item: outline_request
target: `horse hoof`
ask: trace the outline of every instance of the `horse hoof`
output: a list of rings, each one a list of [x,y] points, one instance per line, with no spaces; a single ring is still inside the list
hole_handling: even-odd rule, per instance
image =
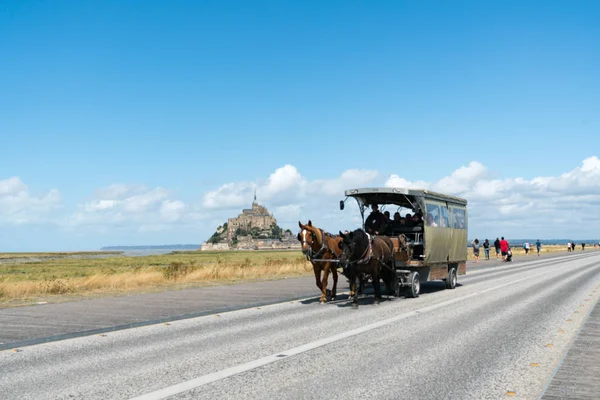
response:
[[[329,296],[327,297],[331,296],[331,290],[327,289],[326,292],[326,296]]]
[[[320,303],[321,305],[326,304],[326,301],[321,300]]]

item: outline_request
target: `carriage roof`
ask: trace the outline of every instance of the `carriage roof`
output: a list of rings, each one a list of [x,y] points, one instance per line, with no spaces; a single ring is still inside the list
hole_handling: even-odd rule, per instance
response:
[[[364,188],[350,189],[345,191],[345,196],[353,197],[364,204],[393,204],[410,208],[411,204],[407,197],[430,199],[453,203],[465,206],[467,205],[467,200],[462,198],[443,194],[423,189],[413,189],[393,187],[383,187],[379,188]]]

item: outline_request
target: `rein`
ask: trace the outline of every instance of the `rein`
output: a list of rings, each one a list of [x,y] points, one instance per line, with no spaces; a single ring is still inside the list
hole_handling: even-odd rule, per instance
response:
[[[368,246],[358,260],[353,261],[348,259],[348,264],[366,264],[370,262],[373,257],[372,241],[374,240],[369,234],[365,232],[368,238]],[[393,269],[382,261],[382,259],[376,259],[380,264],[389,270],[393,271]],[[381,257],[384,257],[383,250]]]

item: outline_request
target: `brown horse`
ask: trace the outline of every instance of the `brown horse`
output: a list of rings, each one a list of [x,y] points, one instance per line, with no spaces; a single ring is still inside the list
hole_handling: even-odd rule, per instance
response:
[[[327,261],[312,261],[317,259],[328,260],[337,260],[341,254],[341,249],[339,245],[341,238],[330,234],[312,225],[312,223],[309,219],[308,224],[304,225],[299,220],[299,226],[301,230],[298,235],[298,239],[302,244],[302,252],[312,264],[317,286],[321,291],[320,302],[325,303],[329,294],[332,300],[335,300],[337,287],[338,276],[338,272],[336,268],[336,263]],[[330,293],[327,289],[328,281],[328,276],[331,271],[333,278],[333,287]],[[321,272],[324,273],[321,280]]]
[[[371,275],[375,293],[374,303],[379,304],[381,297],[380,278],[382,278],[389,294],[393,292],[396,277],[393,268],[394,247],[392,242],[389,237],[383,236],[379,236],[371,237],[360,228],[346,235],[340,232],[340,236],[342,240],[339,245],[342,251],[340,258],[340,263],[344,269],[345,273],[349,278],[350,284],[352,303],[352,308],[358,308],[358,292],[356,289],[362,274],[367,274]]]

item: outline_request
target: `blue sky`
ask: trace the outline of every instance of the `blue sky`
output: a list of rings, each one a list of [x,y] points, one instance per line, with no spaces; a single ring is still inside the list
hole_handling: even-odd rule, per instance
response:
[[[470,236],[499,235],[492,228],[504,231],[505,236],[598,237],[589,226],[558,228],[554,217],[569,208],[570,221],[586,220],[583,212],[599,205],[600,187],[589,183],[600,174],[593,157],[599,156],[600,102],[600,6],[599,2],[363,1],[298,2],[260,1],[77,1],[4,1],[0,9],[0,134],[0,251],[92,249],[111,244],[198,243],[209,237],[217,224],[249,204],[254,187],[259,188],[259,199],[269,207],[284,227],[295,228],[298,218],[312,218],[331,230],[345,227],[353,218],[337,214],[335,201],[343,195],[315,190],[323,179],[382,186],[393,176],[432,187],[464,166],[478,178],[463,186],[445,186],[450,192],[472,198]],[[575,208],[542,201],[576,192],[583,203]],[[521,188],[519,177],[529,183],[529,197],[514,197]],[[274,175],[297,185],[280,189],[270,179]],[[485,183],[509,181],[516,186],[497,186],[481,187]],[[510,223],[516,208],[530,212]],[[489,214],[510,214],[491,223]],[[536,177],[553,178],[540,188]],[[564,173],[573,175],[567,183],[558,185]]]

